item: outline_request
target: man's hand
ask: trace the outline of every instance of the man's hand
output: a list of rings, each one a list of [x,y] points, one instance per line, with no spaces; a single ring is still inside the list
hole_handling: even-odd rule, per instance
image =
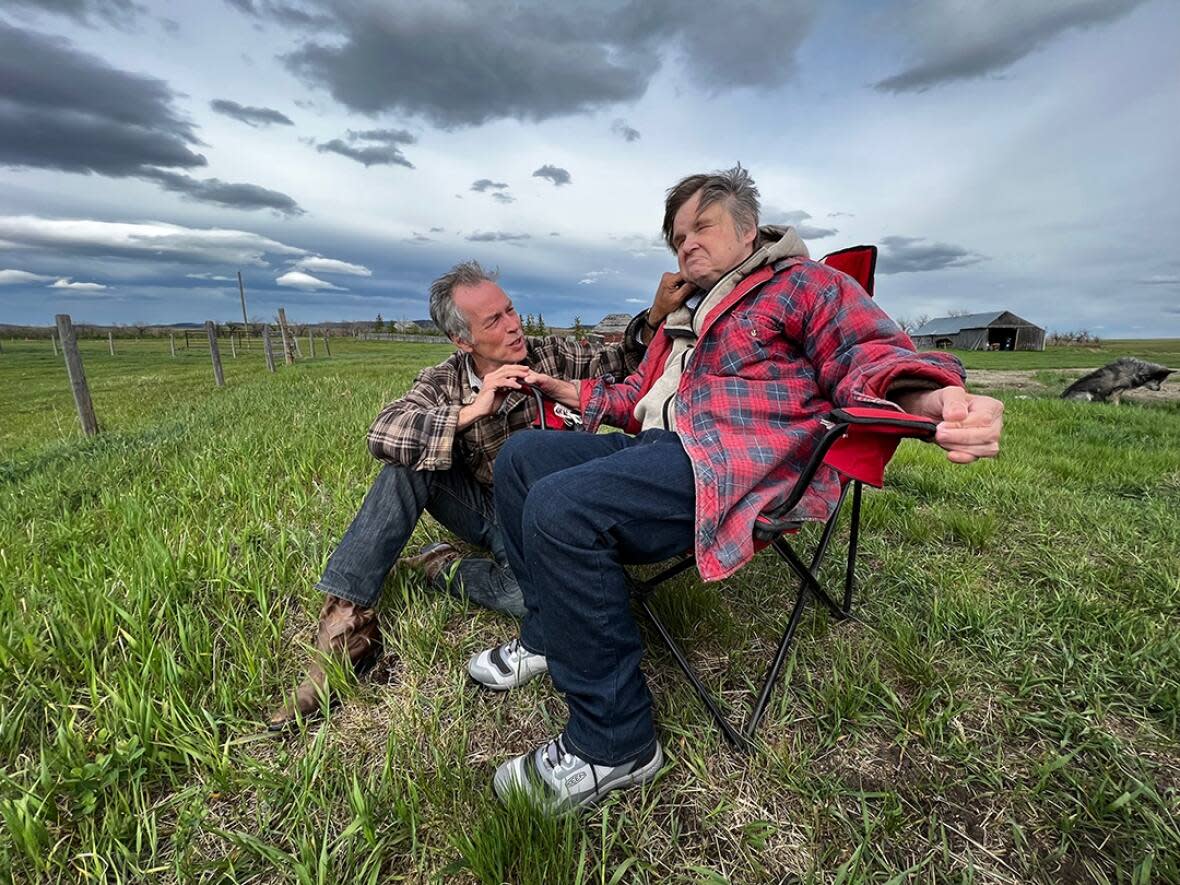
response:
[[[683,278],[679,273],[670,272],[663,274],[647,318],[651,326],[658,327],[664,320],[668,314],[681,306],[686,298],[696,290],[695,286]]]
[[[458,419],[458,430],[463,430],[479,419],[493,414],[499,409],[508,393],[513,390],[520,390],[522,382],[531,370],[526,366],[509,363],[483,376],[481,389],[473,402],[461,408]]]
[[[548,398],[575,409],[580,406],[579,387],[576,383],[557,379],[539,372],[529,371],[523,378],[525,383],[537,389]]]
[[[939,422],[934,441],[947,451],[948,460],[962,464],[970,463],[980,458],[995,457],[999,450],[999,442],[1002,431],[1004,404],[994,398],[970,394],[963,387],[946,387],[938,390],[915,392],[901,395],[896,401],[907,412]]]

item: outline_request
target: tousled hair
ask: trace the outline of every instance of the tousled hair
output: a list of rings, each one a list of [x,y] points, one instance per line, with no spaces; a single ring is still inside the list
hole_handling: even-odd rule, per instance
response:
[[[468,260],[457,264],[434,281],[430,285],[429,308],[431,317],[436,326],[449,338],[470,341],[470,327],[467,319],[454,303],[454,293],[456,288],[477,285],[483,282],[495,282],[498,277],[497,271],[487,271],[475,260]]]
[[[699,209],[703,210],[713,204],[723,200],[738,232],[743,233],[757,228],[759,219],[759,192],[749,172],[739,164],[730,169],[687,176],[667,191],[662,229],[664,240],[672,251],[677,251],[673,245],[673,225],[676,214],[695,194],[700,193]]]

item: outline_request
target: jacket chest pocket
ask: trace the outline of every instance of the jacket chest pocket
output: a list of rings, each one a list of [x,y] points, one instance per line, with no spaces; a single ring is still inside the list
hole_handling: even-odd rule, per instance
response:
[[[717,363],[722,374],[759,379],[775,379],[781,376],[781,360],[784,349],[781,341],[782,325],[776,318],[750,310],[735,313],[730,317],[728,333],[718,339]]]

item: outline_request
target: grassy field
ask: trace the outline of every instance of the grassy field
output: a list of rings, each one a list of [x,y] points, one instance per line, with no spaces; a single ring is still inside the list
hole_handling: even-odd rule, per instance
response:
[[[362,442],[370,417],[446,349],[429,345],[334,342],[333,356],[266,373],[258,347],[234,361],[223,347],[227,388],[215,391],[205,351],[168,356],[167,342],[123,342],[113,359],[102,342],[82,343],[103,436],[81,439],[61,364],[45,342],[2,342],[0,381],[0,881],[371,882],[390,880],[484,882],[1180,882],[1180,404],[1106,406],[1009,393],[1003,457],[967,468],[948,465],[934,448],[906,443],[890,468],[888,489],[866,495],[859,620],[834,626],[817,613],[806,616],[787,680],[769,709],[761,749],[749,757],[729,752],[671,660],[653,640],[647,664],[669,764],[652,788],[617,795],[586,817],[551,823],[496,804],[489,786],[495,764],[559,729],[565,709],[545,679],[504,697],[476,692],[462,670],[468,653],[511,635],[511,620],[426,591],[416,575],[393,572],[380,611],[387,656],[360,682],[341,679],[344,704],[326,721],[281,739],[261,732],[261,717],[300,676],[319,600],[311,587],[377,471]],[[791,596],[784,575],[767,555],[721,586],[681,578],[660,602],[710,682],[732,699],[760,676]],[[1099,353],[971,354],[977,368],[1061,369],[1100,365],[1121,351],[1180,365],[1180,342],[1112,343]],[[427,520],[417,534],[423,542],[441,530]]]

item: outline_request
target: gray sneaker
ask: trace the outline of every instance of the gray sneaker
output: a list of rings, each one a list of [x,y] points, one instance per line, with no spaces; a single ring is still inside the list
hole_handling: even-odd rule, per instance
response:
[[[658,741],[651,750],[628,762],[615,766],[600,766],[589,762],[567,750],[563,734],[534,751],[507,761],[496,770],[493,782],[494,790],[501,801],[506,803],[511,792],[520,792],[536,807],[548,816],[557,816],[592,806],[612,790],[645,783],[653,779],[663,766],[664,757]]]
[[[509,642],[473,655],[468,661],[468,671],[472,678],[487,688],[498,691],[505,691],[522,685],[548,670],[547,659],[542,655],[532,653],[520,644],[519,639],[514,639]]]

